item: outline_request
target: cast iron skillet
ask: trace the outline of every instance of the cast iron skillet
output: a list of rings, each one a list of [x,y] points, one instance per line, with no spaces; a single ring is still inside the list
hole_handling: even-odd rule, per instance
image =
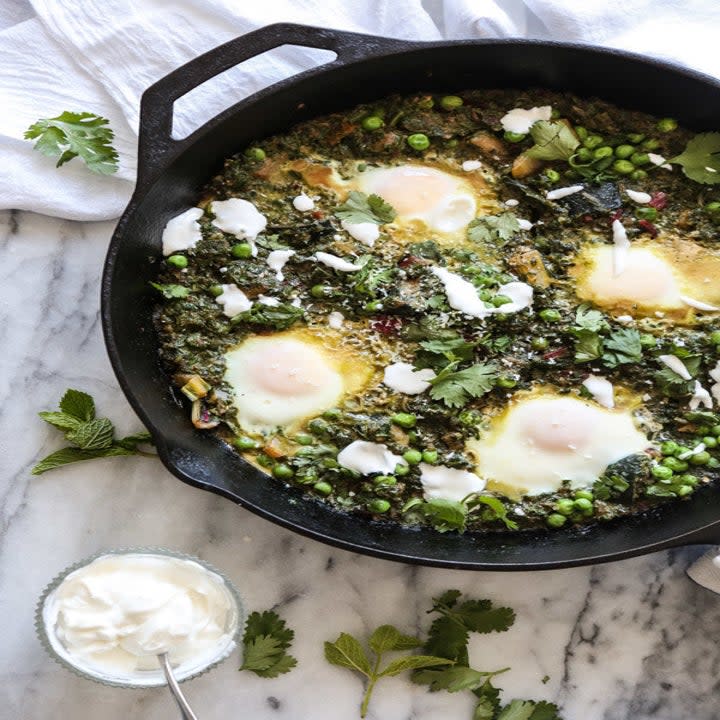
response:
[[[526,570],[573,566],[608,561],[691,543],[720,543],[720,487],[704,489],[688,501],[671,504],[646,515],[577,530],[507,534],[440,534],[430,529],[406,528],[341,514],[254,469],[213,436],[196,431],[159,363],[151,315],[156,299],[148,284],[157,272],[163,226],[172,217],[196,203],[199,191],[227,157],[251,142],[316,116],[390,94],[422,90],[446,93],[472,87],[541,87],[597,96],[626,107],[675,118],[696,131],[720,127],[720,83],[710,77],[630,54],[578,45],[516,40],[505,41],[409,42],[288,24],[271,25],[224,44],[173,72],[144,92],[141,107],[138,178],[136,190],[116,229],[107,256],[102,285],[102,320],[108,352],[119,382],[135,411],[153,434],[162,463],[182,481],[229,498],[273,522],[337,547],[398,561],[463,569]],[[238,103],[181,141],[171,139],[173,102],[214,76],[265,51],[287,44],[329,49],[338,54],[335,62],[287,79]]]

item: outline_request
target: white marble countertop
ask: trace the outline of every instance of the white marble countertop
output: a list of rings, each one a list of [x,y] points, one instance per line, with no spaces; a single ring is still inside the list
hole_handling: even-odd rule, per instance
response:
[[[182,484],[153,459],[119,458],[70,466],[36,478],[28,473],[35,461],[61,445],[59,434],[36,417],[39,410],[54,408],[66,387],[82,388],[95,396],[100,413],[113,419],[121,431],[140,429],[113,376],[103,345],[98,310],[98,284],[112,223],[77,224],[24,213],[0,213],[0,385],[3,401],[0,417],[0,618],[0,716],[3,720],[168,718],[178,716],[165,690],[140,691],[106,688],[72,675],[47,657],[33,633],[33,607],[44,586],[66,565],[103,549],[132,545],[160,545],[203,557],[226,572],[236,583],[251,609],[278,608],[296,630],[295,652],[300,668],[274,681],[237,672],[237,658],[184,686],[201,720],[226,719],[352,720],[357,717],[362,686],[354,675],[324,663],[321,643],[345,631],[360,633],[387,621],[410,632],[428,627],[425,611],[433,594],[454,587],[513,606],[519,619],[506,634],[475,637],[471,650],[476,667],[513,666],[499,681],[506,697],[546,698],[563,705],[565,720],[710,720],[718,717],[720,598],[688,581],[683,571],[701,550],[691,547],[602,566],[530,574],[476,573],[412,567],[355,555],[294,535],[216,496]],[[429,693],[399,677],[379,687],[368,718],[388,720],[470,719],[472,702],[468,694]]]

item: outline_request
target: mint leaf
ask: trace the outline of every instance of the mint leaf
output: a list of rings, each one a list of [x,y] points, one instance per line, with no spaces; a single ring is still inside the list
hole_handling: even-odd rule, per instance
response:
[[[113,444],[114,428],[110,420],[106,418],[98,418],[80,424],[74,429],[67,432],[66,435],[67,440],[81,448],[87,450],[99,450],[108,448]]]
[[[117,445],[129,450],[136,450],[139,444],[154,444],[152,436],[148,431],[143,431],[125,437],[117,441]]]
[[[95,404],[93,398],[88,394],[78,390],[68,389],[65,393],[60,401],[59,406],[61,411],[81,421],[87,421],[95,418]]]
[[[454,666],[440,670],[426,670],[416,673],[415,680],[418,684],[427,684],[431,692],[442,690],[450,692],[457,692],[463,690],[474,690],[482,686],[488,678],[496,673],[478,671],[468,667]]]
[[[573,154],[580,142],[572,130],[564,122],[539,120],[530,127],[530,135],[536,144],[524,153],[531,158],[549,161],[556,160],[568,160]]]
[[[452,661],[441,657],[421,655],[410,655],[393,660],[380,672],[378,677],[386,677],[395,676],[405,671],[442,665],[452,664]]]
[[[402,634],[393,625],[381,625],[372,634],[369,639],[370,648],[376,653],[380,654],[389,651],[407,649],[411,649],[421,646],[422,642],[414,637]]]
[[[37,414],[44,420],[44,421],[61,430],[72,430],[78,427],[82,421],[73,416],[63,412],[54,412],[44,411]]]
[[[357,671],[370,678],[371,672],[370,662],[361,645],[357,639],[346,633],[341,633],[337,640],[333,642],[326,641],[324,644],[325,652],[325,659],[331,664],[343,667]]]
[[[58,158],[56,168],[79,156],[91,171],[101,174],[112,174],[118,171],[118,153],[112,145],[114,134],[107,119],[88,112],[65,112],[54,118],[40,119],[27,129],[24,135],[25,139],[37,139],[34,148],[46,156]]]
[[[704,133],[697,135],[689,141],[683,153],[669,160],[669,163],[680,164],[685,175],[696,182],[704,184],[720,184],[720,133],[714,132],[712,133]]]
[[[379,225],[392,222],[396,215],[395,209],[376,194],[368,195],[358,191],[351,191],[346,201],[336,209],[335,216],[351,224],[364,223],[373,223]]]
[[[167,299],[180,299],[188,297],[190,293],[190,289],[184,286],[176,284],[161,284],[150,281],[150,285],[157,290]]]
[[[50,470],[69,464],[81,461],[109,457],[128,455],[134,454],[133,452],[119,447],[115,446],[98,450],[85,450],[78,448],[69,447],[53,452],[35,465],[31,470],[32,475],[39,475]]]

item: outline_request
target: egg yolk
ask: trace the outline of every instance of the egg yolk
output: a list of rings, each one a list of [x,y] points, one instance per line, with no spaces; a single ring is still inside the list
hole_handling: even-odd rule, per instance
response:
[[[314,394],[332,370],[327,365],[321,353],[310,345],[292,340],[284,340],[260,347],[248,360],[247,371],[258,387],[277,395],[294,396]]]
[[[566,451],[573,448],[578,449],[585,445],[592,432],[594,414],[593,409],[572,399],[549,399],[535,401],[533,411],[524,420],[524,431],[529,444],[550,451]],[[542,418],[542,422],[538,422],[538,418]]]

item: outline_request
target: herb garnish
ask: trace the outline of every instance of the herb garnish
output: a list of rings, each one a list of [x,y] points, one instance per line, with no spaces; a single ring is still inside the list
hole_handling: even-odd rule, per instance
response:
[[[521,229],[516,216],[510,212],[505,212],[499,215],[479,217],[474,219],[468,226],[467,231],[467,236],[469,240],[479,243],[494,243],[500,245],[514,237]]]
[[[689,141],[683,153],[669,160],[669,162],[681,165],[685,175],[696,182],[704,184],[720,184],[720,133],[705,133],[697,135]]]
[[[112,145],[114,134],[107,119],[88,112],[71,112],[65,111],[55,118],[39,119],[26,130],[24,135],[25,139],[37,139],[34,148],[46,156],[58,158],[56,168],[78,156],[83,160],[91,171],[101,174],[112,174],[118,171],[118,153]]]
[[[106,418],[97,418],[93,397],[79,390],[68,389],[60,401],[58,411],[40,411],[39,416],[48,423],[61,430],[71,446],[55,451],[36,464],[31,470],[32,474],[38,475],[55,468],[71,463],[105,457],[134,455],[155,456],[138,450],[139,444],[152,444],[151,436],[146,430],[117,440],[114,436],[115,431],[112,422]]]
[[[276,305],[271,305],[257,302],[247,311],[234,316],[231,321],[233,325],[242,322],[269,327],[280,330],[287,329],[304,316],[304,309],[290,304],[283,303]]]
[[[456,370],[458,361],[449,363],[431,382],[430,397],[436,400],[442,400],[446,406],[453,408],[462,407],[472,398],[478,397],[490,391],[494,386],[498,376],[497,366],[493,363],[478,363],[462,370]]]
[[[392,625],[382,625],[374,630],[367,642],[373,655],[372,659],[358,639],[347,633],[343,633],[333,642],[324,642],[325,658],[331,664],[346,668],[360,673],[366,677],[368,681],[361,707],[360,715],[364,718],[376,683],[380,678],[396,676],[405,671],[452,664],[452,660],[437,656],[407,654],[392,660],[381,669],[382,658],[386,653],[413,649],[421,646],[422,642],[415,637],[403,634]]]
[[[576,310],[575,324],[570,331],[575,339],[575,361],[579,363],[602,359],[603,364],[610,369],[622,364],[638,362],[642,359],[642,346],[639,332],[633,328],[618,328],[606,336],[611,327],[601,312],[591,309],[587,305],[582,305]]]
[[[297,665],[297,660],[285,651],[290,647],[294,636],[294,631],[288,628],[285,621],[273,611],[252,612],[247,619],[243,641],[244,648],[242,670],[248,670],[263,678],[274,678],[291,670]]]
[[[167,299],[178,299],[186,298],[190,293],[190,289],[182,285],[176,284],[161,284],[150,281],[150,285],[157,290]]]
[[[506,505],[498,498],[494,496],[474,493],[460,501],[438,498],[425,500],[416,497],[407,502],[403,508],[404,519],[414,522],[424,522],[430,525],[439,532],[457,531],[462,534],[466,529],[468,517],[476,510],[482,510],[483,519],[489,521],[498,520],[504,523],[507,529],[514,530],[518,527],[517,523],[508,518]]]
[[[560,121],[551,121],[539,120],[531,126],[529,133],[536,144],[524,153],[531,158],[548,161],[557,160],[568,160],[573,154],[580,142],[574,132],[564,123]]]
[[[383,224],[392,222],[396,215],[395,209],[376,194],[367,195],[359,191],[351,191],[346,201],[336,209],[335,214],[340,219],[352,224],[365,223]]]
[[[642,347],[639,333],[636,329],[630,328],[621,328],[611,333],[609,337],[604,341],[604,351],[602,357],[603,364],[609,368],[614,368],[621,364],[639,362],[642,358]]]

